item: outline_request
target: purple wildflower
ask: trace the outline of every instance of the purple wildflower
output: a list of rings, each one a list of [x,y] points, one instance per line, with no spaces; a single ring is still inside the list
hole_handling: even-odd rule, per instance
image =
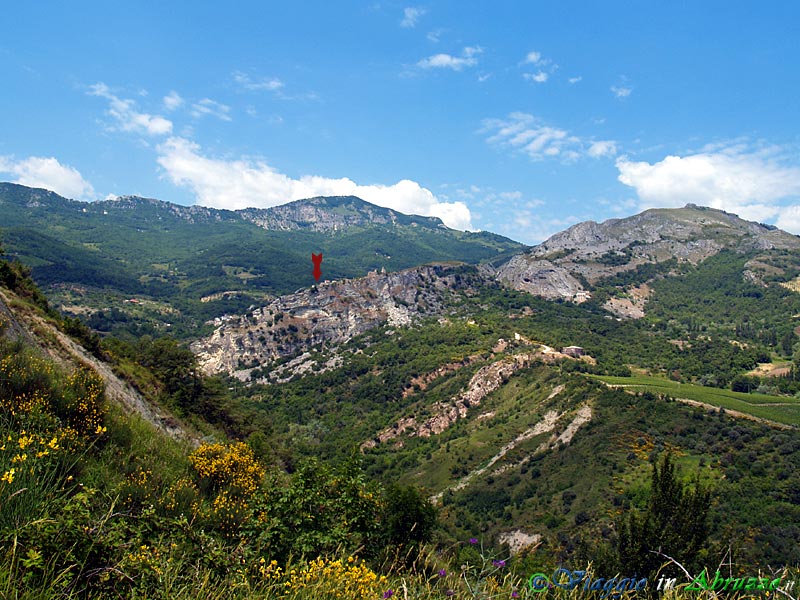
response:
[[[447,575],[447,571],[444,569],[440,569],[438,573],[439,577],[444,577]]]
[[[505,560],[493,560],[492,563],[494,567],[498,568],[502,568],[506,566],[506,564]]]
[[[445,593],[446,596],[450,597],[455,595],[455,593],[452,589],[448,589]]]
[[[383,593],[383,598],[385,600],[389,598],[394,594],[393,590],[389,589]]]
[[[511,596],[513,598],[518,598],[519,596],[519,594],[517,590],[513,590]]]
[[[478,542],[477,538],[473,538],[475,537],[469,539],[469,543],[473,545],[477,544]]]

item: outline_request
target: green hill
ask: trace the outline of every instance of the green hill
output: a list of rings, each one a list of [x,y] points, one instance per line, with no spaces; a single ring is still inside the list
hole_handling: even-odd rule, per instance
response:
[[[588,306],[547,302],[506,290],[489,288],[453,309],[445,320],[429,319],[409,328],[381,328],[358,337],[340,351],[342,365],[296,376],[290,382],[236,387],[243,404],[263,421],[251,417],[241,431],[245,436],[265,426],[297,454],[341,460],[361,446],[367,471],[384,482],[399,481],[421,486],[440,500],[441,516],[451,536],[461,539],[479,534],[495,546],[518,537],[538,540],[534,564],[567,564],[598,557],[597,544],[610,544],[622,514],[641,504],[653,458],[669,449],[688,475],[696,472],[714,491],[709,562],[714,564],[731,546],[736,548],[734,561],[746,565],[780,564],[800,561],[792,543],[800,511],[796,470],[800,463],[800,434],[795,427],[778,428],[670,400],[674,388],[640,388],[642,378],[616,377],[614,383],[631,383],[631,390],[611,389],[584,374],[617,372],[624,364],[657,372],[692,364],[697,356],[675,352],[677,347],[642,321],[617,322]],[[769,396],[774,402],[765,408],[774,420],[795,424],[796,403],[792,397]],[[543,350],[579,343],[594,361],[583,361]],[[765,397],[736,394],[738,402],[762,404]],[[712,389],[682,384],[682,389],[705,390],[708,403]],[[331,358],[323,352],[314,359],[320,367]],[[714,356],[717,345],[695,350]]]

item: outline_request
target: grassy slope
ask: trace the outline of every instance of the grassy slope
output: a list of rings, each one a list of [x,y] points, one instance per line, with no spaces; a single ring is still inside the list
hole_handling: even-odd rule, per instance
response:
[[[540,420],[542,414],[551,408],[568,413],[553,432],[559,435],[577,407],[589,402],[593,411],[592,421],[580,428],[568,447],[558,445],[542,452],[536,449],[550,438],[549,432],[521,442],[461,490],[444,493],[442,516],[454,537],[465,538],[479,533],[494,541],[500,533],[516,530],[545,536],[537,556],[538,564],[575,559],[582,543],[609,539],[614,525],[626,507],[639,504],[649,481],[651,457],[667,448],[676,453],[686,476],[699,469],[702,480],[714,487],[718,500],[712,513],[713,537],[720,549],[729,543],[737,549],[737,560],[759,562],[768,556],[770,561],[800,561],[800,553],[741,547],[744,540],[752,535],[784,549],[795,532],[787,515],[800,516],[796,501],[797,478],[790,474],[797,466],[800,437],[796,431],[780,432],[755,423],[710,415],[703,410],[651,397],[638,396],[605,387],[580,375],[562,375],[554,368],[544,366],[527,370],[511,378],[507,385],[488,397],[470,416],[439,436],[423,439],[405,439],[402,449],[389,444],[367,453],[368,465],[386,479],[397,477],[423,485],[433,493],[455,485],[464,475],[486,467],[500,449]],[[750,474],[746,469],[753,456],[758,456],[758,469]],[[559,384],[566,390],[549,401],[545,400]],[[479,417],[494,412],[491,418]]]

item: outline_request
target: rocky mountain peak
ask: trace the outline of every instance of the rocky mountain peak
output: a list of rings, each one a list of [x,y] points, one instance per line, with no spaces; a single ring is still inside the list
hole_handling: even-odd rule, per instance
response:
[[[431,228],[444,228],[442,221],[434,217],[424,217],[400,213],[393,210],[372,204],[354,196],[314,197],[264,209],[251,208],[239,211],[243,218],[265,229],[286,231],[305,230],[329,233],[350,227],[370,225],[401,225]]]
[[[496,277],[510,287],[548,298],[582,301],[587,298],[587,288],[600,280],[648,263],[659,263],[673,258],[695,264],[727,248],[740,252],[776,249],[800,249],[800,238],[771,226],[748,221],[725,211],[688,204],[681,209],[650,209],[628,218],[612,219],[599,223],[591,221],[579,223],[549,238],[526,253],[518,255],[497,270]]]

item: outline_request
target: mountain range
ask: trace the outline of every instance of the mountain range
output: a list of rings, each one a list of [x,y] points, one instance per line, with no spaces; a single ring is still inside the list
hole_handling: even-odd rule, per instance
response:
[[[679,209],[651,209],[627,218],[612,219],[599,224],[591,221],[579,223],[551,237],[527,252],[518,254],[499,268],[496,276],[509,286],[544,298],[583,299],[600,282],[624,273],[674,260],[695,264],[724,250],[740,253],[755,252],[754,258],[746,265],[748,276],[758,279],[758,272],[764,267],[757,258],[775,251],[796,251],[800,246],[800,238],[771,226],[747,221],[724,211],[689,204]],[[618,296],[604,307],[623,316],[642,315],[641,309],[630,302],[622,302]]]
[[[395,271],[433,261],[463,261],[469,263],[501,259],[525,247],[501,236],[483,232],[463,232],[449,229],[437,218],[408,216],[350,197],[316,198],[267,209],[230,211],[182,205],[130,196],[90,203],[69,200],[49,191],[2,182],[0,186],[0,232],[6,252],[31,266],[36,280],[64,310],[84,311],[87,307],[97,315],[92,325],[106,332],[139,326],[137,332],[162,330],[168,326],[176,335],[189,335],[208,320],[313,284],[310,253],[323,253],[322,280],[364,276],[371,270]]]
[[[464,267],[411,268],[396,274],[373,274],[354,281],[334,281],[286,295],[244,317],[219,319],[214,335],[193,345],[205,370],[248,373],[253,368],[305,350],[320,343],[337,344],[380,324],[408,324],[413,318],[443,314],[443,293],[461,293],[478,285],[501,285],[547,299],[583,302],[598,294],[603,308],[618,317],[642,318],[653,280],[677,269],[680,264],[695,265],[723,251],[749,256],[743,267],[741,276],[764,285],[764,278],[792,272],[793,266],[775,257],[800,250],[800,238],[774,228],[746,221],[726,212],[690,205],[681,209],[653,209],[625,219],[616,219],[599,224],[592,222],[580,223],[525,252],[513,256],[498,266]]]

